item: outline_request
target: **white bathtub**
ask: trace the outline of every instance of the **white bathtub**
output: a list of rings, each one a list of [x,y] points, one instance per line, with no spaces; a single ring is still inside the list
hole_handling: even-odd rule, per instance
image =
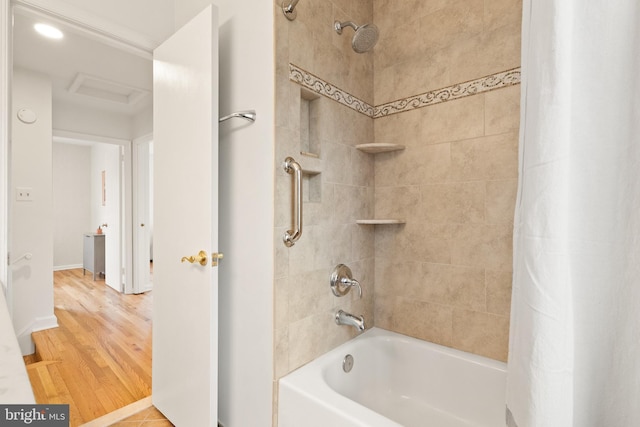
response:
[[[505,427],[505,398],[506,364],[376,328],[368,331],[279,380],[278,427],[464,427]],[[344,357],[350,353],[355,361],[350,373],[345,373],[342,366]]]

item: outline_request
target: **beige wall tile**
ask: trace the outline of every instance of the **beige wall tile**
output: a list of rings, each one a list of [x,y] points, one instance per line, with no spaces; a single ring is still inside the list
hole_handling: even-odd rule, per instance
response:
[[[376,227],[376,261],[382,258],[397,261],[412,261],[450,264],[452,258],[454,225],[446,224],[419,223],[410,221],[403,225]]]
[[[278,240],[277,244],[275,246],[275,265],[274,272],[275,279],[284,278],[288,277],[288,264],[289,260],[288,256],[288,252],[284,246],[280,247],[278,243],[281,243],[282,233],[287,230],[282,227],[281,233],[277,233],[276,236]]]
[[[375,59],[376,65],[384,68],[395,63],[403,62],[413,57],[422,56],[430,49],[438,49],[482,32],[484,17],[484,0],[456,0],[448,2],[445,6],[426,14],[408,15],[403,21],[400,31],[396,22],[395,28],[384,23],[380,26],[385,30],[381,37]],[[408,28],[412,30],[401,31]]]
[[[433,223],[477,223],[484,222],[485,218],[485,182],[475,181],[470,182],[452,183],[428,185],[420,187],[421,193],[421,201],[420,205],[421,212],[425,221]]]
[[[421,145],[424,141],[422,129],[423,115],[424,109],[416,109],[399,114],[395,114],[387,117],[376,118],[373,123],[376,143],[392,143],[413,146]]]
[[[355,186],[368,187],[373,187],[375,183],[375,165],[374,156],[373,156],[353,148],[351,150],[351,184]]]
[[[455,348],[503,361],[507,361],[509,330],[509,318],[492,314],[460,309],[453,310],[453,334],[452,343]]]
[[[403,0],[400,6],[397,0],[373,0],[373,8],[374,18],[377,25],[386,32],[396,30],[399,22],[401,23],[433,13],[448,6],[451,0]]]
[[[332,225],[322,237],[328,244],[328,251],[330,255],[328,259],[328,263],[324,264],[325,268],[332,269],[336,265],[341,263],[350,264],[355,260],[353,253],[352,235],[350,231],[355,225],[352,223],[348,223],[350,224]],[[329,272],[325,279],[325,284],[328,283]]]
[[[375,298],[375,303],[374,307],[375,313],[375,326],[384,329],[393,331],[394,327],[392,319],[393,319],[394,301],[396,297],[394,296],[387,296],[376,293]]]
[[[361,95],[355,92],[348,82],[349,67],[351,60],[348,52],[337,47],[330,43],[328,43],[323,39],[316,38],[313,50],[313,55],[316,59],[312,71],[316,75],[344,90],[356,96],[360,97]]]
[[[410,146],[401,151],[379,154],[375,156],[375,188],[383,187],[412,186],[434,183],[441,183],[449,181],[451,159],[450,144],[444,143],[435,145]]]
[[[353,252],[352,257],[355,260],[373,259],[375,255],[374,245],[375,243],[375,228],[370,225],[354,225],[350,227],[351,231],[352,247]]]
[[[516,85],[485,93],[485,135],[492,135],[517,131],[519,127],[520,117],[520,85]]]
[[[367,187],[359,187],[347,185],[335,185],[335,191],[334,220],[335,223],[342,224],[355,224],[357,219],[369,219],[374,217],[373,190]]]
[[[492,30],[499,27],[513,25],[520,26],[522,18],[522,1],[506,0],[485,0],[485,14],[484,18],[485,22],[485,30]]]
[[[451,257],[452,263],[460,265],[475,266],[507,271],[511,269],[512,263],[512,224],[461,224],[456,226],[453,232],[451,252]]]
[[[393,71],[393,90],[394,94],[386,99],[375,100],[377,104],[388,102],[412,96],[448,86],[457,82],[452,82],[450,76],[450,60],[446,50],[433,48],[428,50],[424,55],[417,57],[413,57],[401,63],[396,63],[390,67]]]
[[[274,336],[274,373],[276,378],[286,375],[289,371],[289,350],[288,329],[275,329]]]
[[[424,263],[420,266],[419,273],[421,280],[420,288],[416,293],[416,299],[444,305],[482,311],[486,311],[485,278],[484,269],[452,265]]]
[[[514,219],[514,214],[517,190],[517,179],[493,181],[485,181],[486,187],[486,199],[485,218],[488,223],[507,223],[512,224]]]
[[[322,313],[313,315],[300,319],[293,319],[289,327],[289,340],[288,344],[289,350],[289,369],[293,370],[309,362],[329,350],[334,346],[351,338],[352,334],[350,330],[346,328],[340,328],[335,323],[333,311],[327,309]]]
[[[392,321],[394,330],[400,333],[439,344],[449,346],[452,344],[452,323],[453,309],[447,306],[397,297],[395,301],[392,317]]]
[[[328,276],[327,269],[321,269],[290,276],[288,279],[288,315],[293,319],[299,319],[314,314],[322,313],[325,308],[331,306],[331,295],[326,285]]]
[[[507,317],[510,315],[510,311],[512,290],[512,271],[507,271],[487,270],[486,273],[487,299],[487,312],[496,314]]]
[[[376,258],[375,264],[376,296],[389,297],[401,296],[405,298],[417,298],[421,293],[421,287],[422,279],[420,275],[422,262],[399,260],[390,260],[382,258]]]
[[[332,207],[334,199],[334,184],[324,183],[320,183],[320,196],[317,201],[305,201],[303,207],[303,226],[326,225],[333,222],[333,211]],[[287,211],[289,227],[291,227],[292,216],[291,209],[291,200],[289,200],[288,213]],[[321,179],[321,177],[315,176],[314,179]],[[302,180],[306,180],[305,174]]]
[[[380,286],[376,287],[376,295],[385,296],[401,296],[407,299],[422,301],[440,305],[486,311],[485,272],[482,268],[415,262],[396,262],[376,259],[376,281]]]
[[[374,75],[374,104],[378,105],[395,100],[399,98],[395,92],[395,80],[397,71],[395,67],[392,65],[387,67],[376,67]]]
[[[308,71],[314,70],[314,34],[306,24],[301,20],[297,19],[289,22],[289,62],[290,62]]]
[[[342,144],[323,141],[322,146],[323,155],[322,160],[323,175],[322,177],[324,182],[348,185],[352,183],[351,175],[352,173],[351,166],[352,161],[351,158],[352,150],[349,146]]]
[[[481,94],[439,104],[417,110],[421,112],[421,129],[417,137],[422,144],[431,144],[454,141],[478,137],[484,135],[484,95]]]
[[[484,137],[455,142],[451,144],[451,175],[453,181],[483,180],[517,179],[518,174],[518,133],[508,133],[500,135]]]
[[[322,141],[336,142],[342,139],[345,132],[341,125],[342,116],[342,112],[345,107],[340,106],[339,104],[324,97],[320,96],[312,102],[312,126],[311,131],[314,132],[314,136],[317,140]],[[316,154],[323,156],[322,147],[320,147],[320,151]],[[299,88],[300,87],[292,82],[291,84]]]
[[[410,222],[418,220],[422,214],[420,210],[421,200],[421,195],[419,187],[411,186],[405,187],[381,187],[375,189],[375,217],[381,219],[389,218],[394,219],[403,219]]]
[[[455,82],[464,82],[520,66],[520,25],[511,25],[496,28],[495,30],[487,31],[448,47],[451,67],[451,80]]]
[[[321,236],[326,227],[324,226],[309,226],[303,228],[303,234],[299,241],[293,246],[289,248],[289,276],[299,275],[317,269],[317,265],[324,259],[321,256],[323,252],[321,251],[323,240],[314,240],[317,236]]]
[[[353,146],[364,143],[374,141],[373,126],[373,119],[345,106],[339,104],[339,109],[338,116],[340,119],[342,137],[341,142]],[[329,126],[334,124],[327,123],[328,127]]]
[[[316,36],[323,40],[327,43],[331,43],[333,16],[333,10],[332,3],[328,1],[302,1],[295,6],[298,13],[296,20],[305,23],[311,32]],[[297,39],[291,39],[290,42],[295,43]]]
[[[373,51],[359,54],[352,50],[348,54],[350,57],[347,77],[347,86],[353,90],[353,94],[369,104],[374,104],[373,83],[373,75],[372,71],[373,63]],[[367,78],[361,78],[357,76],[367,76]]]

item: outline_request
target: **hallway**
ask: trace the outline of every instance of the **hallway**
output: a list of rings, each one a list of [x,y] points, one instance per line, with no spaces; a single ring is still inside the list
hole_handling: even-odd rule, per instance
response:
[[[152,300],[151,293],[136,295],[126,295],[120,294],[104,284],[104,278],[93,281],[90,273],[83,276],[81,269],[54,272],[54,305],[60,327],[34,333],[33,337],[36,344],[36,354],[24,358],[37,403],[70,403],[70,426],[78,426],[151,395],[151,346]]]

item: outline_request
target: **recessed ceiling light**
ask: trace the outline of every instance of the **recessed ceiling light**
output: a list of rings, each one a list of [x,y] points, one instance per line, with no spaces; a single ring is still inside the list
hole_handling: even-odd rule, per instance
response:
[[[55,39],[59,39],[63,38],[63,32],[58,29],[50,25],[46,24],[38,23],[34,27],[37,32],[45,37]]]

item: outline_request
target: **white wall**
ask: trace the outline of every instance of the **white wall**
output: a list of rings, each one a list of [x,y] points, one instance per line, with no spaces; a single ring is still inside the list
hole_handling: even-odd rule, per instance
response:
[[[66,144],[53,142],[53,199],[54,233],[53,240],[54,244],[53,261],[54,270],[82,267],[83,259],[83,233],[94,231],[95,227],[91,219],[91,147],[82,145]]]
[[[126,140],[132,140],[134,136],[133,133],[133,122],[131,118],[124,114],[120,114],[79,107],[75,105],[67,103],[55,103],[53,107],[53,129],[84,134]]]
[[[219,0],[214,2],[220,9],[220,114],[225,115],[238,110],[256,109],[257,121],[250,125],[239,119],[220,124],[220,250],[226,254],[220,268],[219,395],[219,418],[224,427],[269,426],[272,421],[273,353],[273,273],[274,134],[274,53],[273,2],[262,0]]]
[[[28,252],[32,254],[32,259],[19,261],[11,267],[11,289],[14,326],[23,354],[33,353],[34,349],[30,334],[34,331],[58,325],[53,312],[53,280],[52,275],[53,261],[52,162],[52,131],[51,82],[47,76],[25,70],[15,69],[13,75],[12,98],[13,105],[12,116],[11,172],[10,247],[12,260]],[[16,118],[16,112],[23,108],[28,108],[37,114],[37,122],[27,125]],[[32,201],[16,201],[16,187],[28,187],[32,193]]]
[[[105,283],[118,291],[122,291],[122,286],[120,250],[122,240],[120,190],[121,163],[120,158],[121,147],[117,145],[99,144],[92,147],[91,154],[91,215],[92,221],[91,230],[96,230],[99,225],[105,224],[109,225],[102,230],[105,235]],[[102,206],[102,171],[105,171],[106,183],[106,199],[105,206]]]
[[[147,135],[153,133],[153,110],[151,105],[150,107],[142,111],[134,116],[132,120],[132,139],[136,139]]]
[[[6,112],[0,116],[0,260],[7,260],[8,242],[8,190],[7,186],[9,181],[8,168],[10,159],[8,149],[11,119],[7,113],[10,109],[10,92],[11,34],[12,28],[11,23],[10,2],[0,2],[0,112]],[[0,291],[6,292],[6,287],[8,283],[8,267],[6,263],[0,261]],[[10,316],[13,310],[10,301],[8,307]]]

